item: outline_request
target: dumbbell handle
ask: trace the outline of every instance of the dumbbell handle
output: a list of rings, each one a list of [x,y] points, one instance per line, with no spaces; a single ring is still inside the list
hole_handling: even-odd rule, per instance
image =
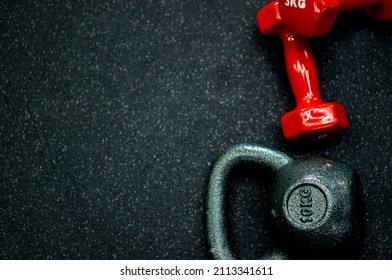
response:
[[[316,65],[306,38],[295,36],[290,33],[282,22],[282,19],[279,10],[279,5],[278,0],[269,4],[257,13],[257,20],[260,31],[263,35],[275,36],[279,37],[283,42],[286,68],[291,86],[297,103],[297,107],[308,107],[313,105],[317,105],[322,102],[318,82],[318,77]]]
[[[280,32],[280,36],[283,42],[286,67],[291,86],[297,103],[297,107],[308,107],[317,105],[323,102],[320,93],[318,77],[316,65],[306,38],[294,36],[287,31],[284,30]]]

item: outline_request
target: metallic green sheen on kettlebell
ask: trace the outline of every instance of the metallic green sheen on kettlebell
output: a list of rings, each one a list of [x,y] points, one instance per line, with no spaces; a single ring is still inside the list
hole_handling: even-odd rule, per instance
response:
[[[283,252],[277,250],[262,257],[264,259],[307,258],[342,258],[341,253],[354,250],[359,244],[363,234],[363,222],[364,214],[363,191],[358,174],[344,163],[336,162],[326,159],[294,160],[286,154],[273,149],[253,144],[240,144],[229,149],[221,156],[212,169],[208,186],[206,214],[208,237],[211,253],[215,259],[237,259],[230,247],[228,239],[227,224],[225,211],[226,194],[230,172],[241,164],[251,164],[270,169],[276,177],[269,191],[269,199],[271,223],[275,234],[282,246]]]

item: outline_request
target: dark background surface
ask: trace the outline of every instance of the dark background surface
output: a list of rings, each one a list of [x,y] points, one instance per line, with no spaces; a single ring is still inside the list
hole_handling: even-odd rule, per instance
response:
[[[392,24],[370,21],[364,12],[342,14],[329,35],[309,41],[318,66],[322,95],[325,100],[339,102],[345,105],[350,121],[350,128],[339,136],[320,142],[303,144],[284,142],[280,128],[279,117],[296,106],[285,71],[281,42],[262,37],[257,30],[254,14],[269,1],[146,1],[17,1],[1,0],[0,9],[0,259],[209,259],[204,222],[204,203],[208,174],[213,163],[225,149],[235,144],[246,142],[258,143],[281,150],[297,158],[325,157],[346,162],[360,173],[365,190],[366,212],[366,235],[360,252],[353,258],[366,259],[392,259],[391,113],[392,55]],[[231,189],[229,217],[234,250],[243,258],[255,258],[274,248],[275,242],[269,230],[266,215],[266,187],[242,171],[236,173]]]

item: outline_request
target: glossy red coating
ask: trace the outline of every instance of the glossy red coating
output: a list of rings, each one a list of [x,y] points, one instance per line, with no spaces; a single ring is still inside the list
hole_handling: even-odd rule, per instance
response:
[[[284,45],[284,49],[287,71],[291,85],[297,104],[296,109],[284,115],[281,120],[281,123],[284,136],[287,140],[292,140],[300,138],[319,138],[333,135],[340,132],[348,127],[348,121],[344,107],[337,103],[327,103],[323,102],[320,94],[318,76],[316,66],[311,51],[305,38],[293,36],[291,33],[281,31],[281,37]]]
[[[343,130],[347,129],[348,125],[348,119],[343,105],[336,103],[328,103],[324,102],[319,105],[306,108],[298,108],[282,116],[281,123],[284,136],[286,140],[292,140],[308,138],[309,139],[319,139],[334,135],[339,133]]]
[[[262,34],[270,36],[277,36],[281,38],[283,42],[287,73],[294,93],[297,104],[296,109],[284,115],[281,120],[284,137],[288,140],[292,140],[302,138],[318,138],[335,134],[340,132],[348,127],[348,122],[345,110],[343,106],[337,103],[327,103],[323,102],[320,94],[317,70],[312,54],[306,39],[298,36],[294,36],[288,31],[282,22],[282,18],[279,12],[279,3],[275,2],[269,4],[258,12],[257,17],[258,26]]]
[[[392,19],[392,1],[390,0],[384,0],[381,5],[377,5],[367,10],[368,14],[373,18],[379,20],[391,21]]]
[[[392,20],[392,0],[278,0],[279,8],[282,20],[288,31],[298,36],[307,37],[312,37],[324,35],[330,31],[334,24],[339,13],[356,10],[366,9],[372,18],[380,20]]]

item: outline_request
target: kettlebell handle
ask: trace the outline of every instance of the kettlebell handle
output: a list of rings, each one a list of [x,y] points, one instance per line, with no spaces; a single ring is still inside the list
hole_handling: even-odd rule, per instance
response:
[[[255,144],[240,144],[230,148],[219,158],[211,172],[207,193],[207,204],[206,215],[208,238],[212,254],[215,259],[225,260],[238,259],[230,248],[225,211],[226,207],[225,202],[229,175],[233,169],[242,164],[248,163],[260,166],[269,169],[275,173],[284,166],[293,161],[291,157],[279,151]],[[270,254],[263,256],[262,259],[283,259],[288,258],[282,253],[277,251]]]

